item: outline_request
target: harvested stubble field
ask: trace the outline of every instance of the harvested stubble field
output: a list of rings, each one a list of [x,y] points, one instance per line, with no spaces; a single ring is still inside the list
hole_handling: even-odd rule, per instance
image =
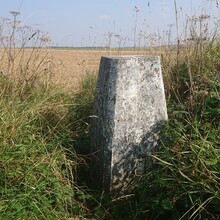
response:
[[[132,49],[125,49],[121,50],[115,49],[99,49],[101,50],[93,49],[80,49],[48,48],[47,49],[41,48],[7,48],[0,48],[0,57],[1,69],[2,73],[15,78],[20,78],[19,74],[24,75],[26,81],[32,75],[35,76],[36,72],[41,79],[44,84],[48,79],[56,85],[62,86],[65,91],[77,91],[78,86],[80,81],[85,74],[97,73],[98,72],[100,60],[101,56],[109,56],[132,55],[159,55],[165,52],[165,50],[153,49],[142,49],[136,50]]]
[[[97,73],[101,56],[105,56],[126,55],[143,55],[152,54],[152,52],[142,50],[136,51],[132,50],[121,50],[123,51],[113,50],[109,51],[105,50],[84,50],[76,49],[78,50],[70,49],[71,50],[65,49],[50,49],[50,53],[55,60],[58,65],[57,68],[58,74],[55,75],[54,79],[56,84],[64,85],[68,89],[77,89],[79,81],[84,74],[93,72]]]

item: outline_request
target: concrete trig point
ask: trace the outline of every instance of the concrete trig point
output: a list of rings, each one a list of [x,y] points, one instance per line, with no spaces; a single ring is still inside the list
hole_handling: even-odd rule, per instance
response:
[[[94,104],[94,117],[92,125],[92,152],[95,156],[92,166],[95,184],[111,194],[114,198],[130,192],[137,184],[140,178],[146,171],[146,166],[150,161],[145,160],[147,156],[157,144],[158,139],[158,135],[162,122],[167,119],[167,113],[164,89],[160,63],[160,58],[156,56],[120,56],[118,57],[102,57],[101,59],[95,99]]]

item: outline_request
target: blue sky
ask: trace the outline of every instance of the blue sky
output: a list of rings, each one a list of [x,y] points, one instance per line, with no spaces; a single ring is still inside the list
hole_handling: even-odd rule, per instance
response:
[[[133,44],[134,38],[134,30],[136,25],[136,36],[142,32],[147,34],[160,32],[161,34],[165,29],[169,29],[167,25],[175,23],[175,19],[174,0],[78,0],[18,0],[0,0],[0,17],[4,17],[11,18],[9,11],[20,11],[21,15],[19,17],[23,25],[31,25],[50,34],[53,44],[59,46],[104,46],[109,43],[116,45],[125,42],[126,45]],[[179,18],[180,24],[186,18],[186,14],[189,15],[211,14],[214,16],[220,16],[220,6],[216,7],[218,3],[220,4],[219,0],[176,0],[180,17]]]

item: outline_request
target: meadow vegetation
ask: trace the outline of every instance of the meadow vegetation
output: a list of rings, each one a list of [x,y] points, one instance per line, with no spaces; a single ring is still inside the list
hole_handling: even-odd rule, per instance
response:
[[[5,19],[1,21],[0,30],[0,166],[0,219],[67,219],[75,216],[92,219],[219,219],[220,213],[220,69],[220,37],[218,32],[208,33],[206,27],[207,16],[201,16],[193,19],[186,30],[184,39],[174,47],[164,47],[161,56],[162,65],[167,101],[169,120],[162,129],[160,147],[150,155],[154,162],[154,169],[146,174],[143,179],[143,184],[135,190],[132,196],[114,200],[103,192],[95,191],[87,187],[90,180],[89,165],[90,153],[89,149],[90,129],[96,80],[95,72],[86,74],[81,80],[77,91],[67,91],[57,85],[53,84],[51,79],[56,72],[56,63],[44,47],[48,42],[48,37],[43,33],[30,27],[19,28],[16,12],[12,12],[13,20]]]

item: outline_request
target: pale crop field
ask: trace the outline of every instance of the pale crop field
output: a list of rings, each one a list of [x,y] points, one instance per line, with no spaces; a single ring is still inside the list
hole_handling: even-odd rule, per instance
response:
[[[144,49],[138,50],[129,49],[123,50],[118,50],[114,49],[108,50],[103,49],[99,50],[92,49],[88,50],[82,49],[76,49],[38,48],[7,48],[0,48],[0,55],[1,69],[4,75],[9,76],[13,78],[19,78],[23,74],[27,80],[29,76],[41,73],[40,74],[43,83],[48,80],[56,85],[60,86],[66,91],[77,91],[79,83],[85,74],[94,74],[98,73],[99,66],[100,60],[102,56],[110,56],[133,55],[159,55],[165,52],[164,49],[160,50],[149,50]]]
[[[72,90],[77,89],[80,80],[85,74],[96,73],[98,72],[101,56],[109,56],[132,55],[143,55],[152,54],[152,52],[147,51],[143,50],[139,51],[135,51],[131,49],[129,50],[118,51],[114,50],[109,51],[105,50],[83,50],[77,49],[79,50],[71,49],[73,50],[63,49],[50,49],[50,55],[54,58],[57,65],[57,72],[53,78],[53,81],[57,84],[62,85],[68,89]]]
[[[99,69],[100,60],[102,56],[142,55],[151,56],[162,56],[169,62],[173,63],[176,49],[172,48],[161,47],[161,48],[136,49],[135,51],[133,48],[118,50],[120,49],[91,49],[87,50],[85,49],[45,48],[0,48],[0,54],[1,70],[3,74],[15,79],[16,78],[24,79],[30,81],[32,76],[38,75],[42,83],[51,82],[56,85],[61,87],[66,91],[77,92],[81,81],[86,74],[97,74]]]

